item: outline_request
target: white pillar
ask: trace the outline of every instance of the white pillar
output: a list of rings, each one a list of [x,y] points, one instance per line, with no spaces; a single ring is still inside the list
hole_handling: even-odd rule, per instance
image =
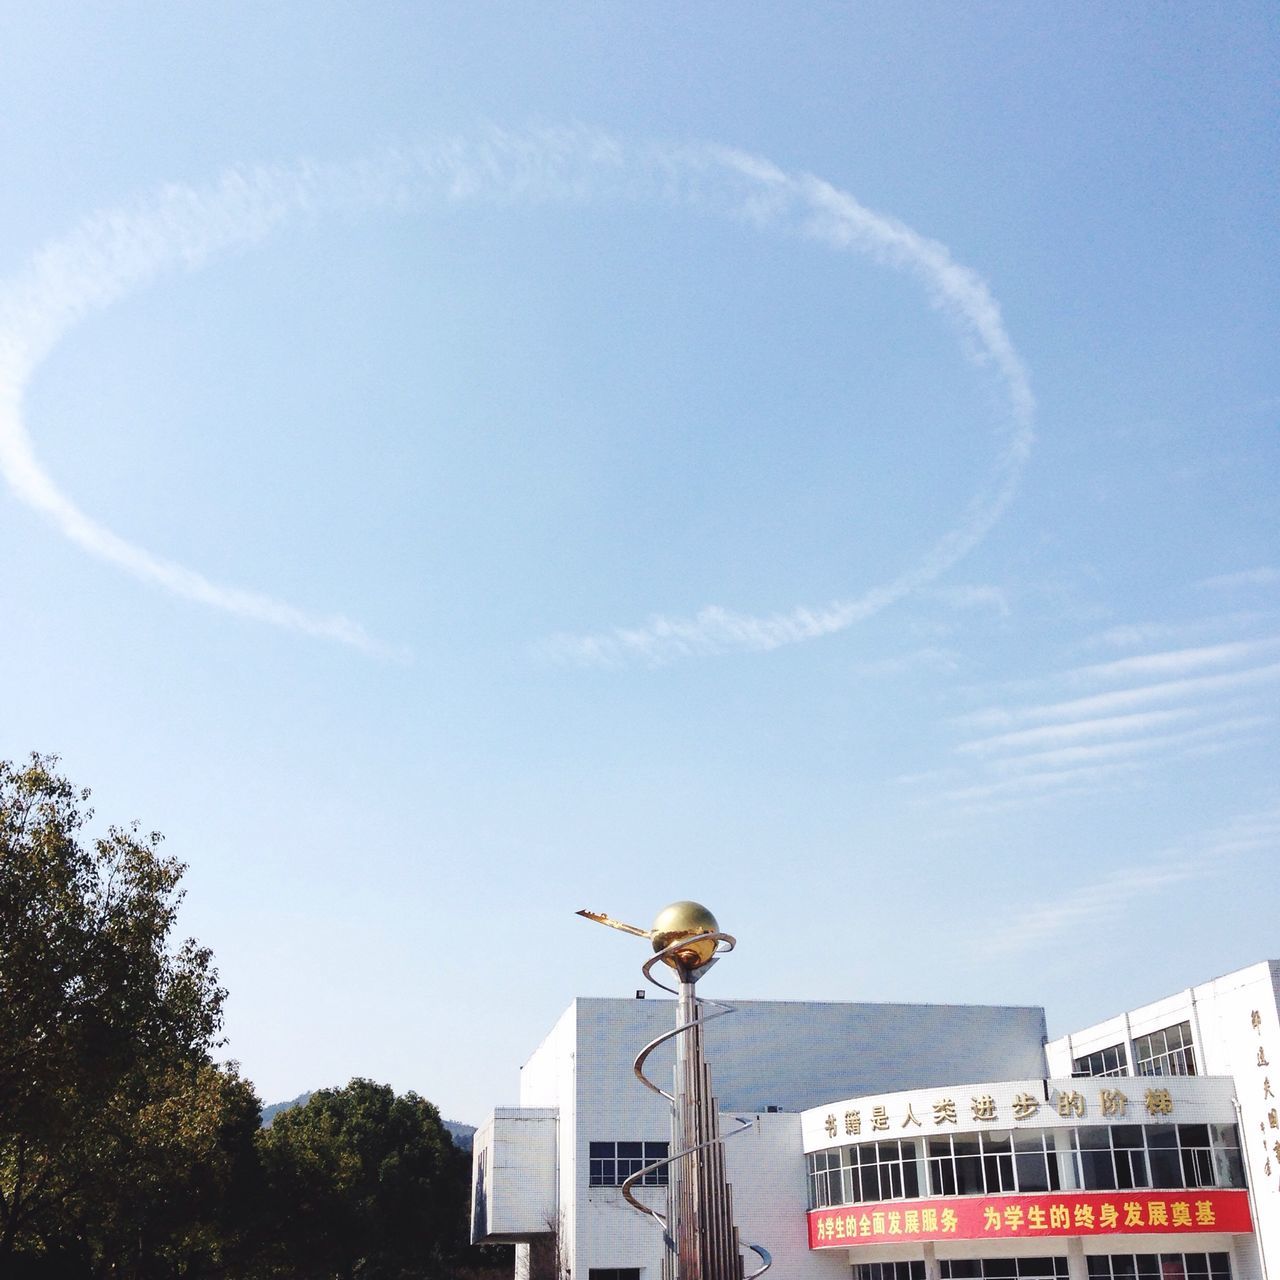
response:
[[[1088,1280],[1088,1271],[1081,1238],[1077,1237],[1072,1237],[1067,1239],[1068,1280]]]

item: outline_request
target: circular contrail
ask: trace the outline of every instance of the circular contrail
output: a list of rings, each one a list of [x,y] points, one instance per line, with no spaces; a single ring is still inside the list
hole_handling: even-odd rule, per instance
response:
[[[987,483],[968,503],[957,522],[904,573],[845,601],[760,617],[709,606],[690,618],[656,617],[637,627],[552,637],[547,648],[570,660],[609,664],[637,660],[652,662],[728,650],[765,650],[842,630],[939,576],[981,541],[1009,504],[1031,447],[1034,406],[1028,379],[985,281],[953,259],[945,246],[861,205],[853,196],[810,174],[789,174],[757,156],[713,145],[628,144],[607,134],[577,128],[519,132],[489,131],[478,137],[388,151],[354,164],[309,164],[232,171],[211,187],[166,186],[128,207],[96,213],[34,255],[24,272],[0,286],[0,471],[13,493],[88,552],[177,594],[246,618],[342,642],[370,652],[385,652],[359,624],[344,616],[315,614],[261,593],[224,585],[124,539],[83,511],[40,464],[21,414],[24,393],[40,363],[76,323],[170,270],[196,270],[216,254],[257,243],[298,218],[343,209],[399,208],[474,202],[509,204],[642,200],[681,205],[866,255],[917,277],[937,304],[959,325],[973,358],[995,369],[1007,397],[1009,430]]]

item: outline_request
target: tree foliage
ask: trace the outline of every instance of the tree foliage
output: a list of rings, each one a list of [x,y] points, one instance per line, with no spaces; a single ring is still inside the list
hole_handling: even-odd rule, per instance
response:
[[[389,1087],[358,1078],[344,1088],[320,1091],[263,1130],[259,1099],[234,1066],[216,1063],[225,997],[208,948],[173,941],[183,865],[161,854],[161,837],[130,825],[87,840],[88,795],[59,775],[55,758],[35,756],[22,767],[0,762],[0,1275],[7,1280],[415,1280],[485,1280],[509,1262],[509,1251],[475,1250],[467,1246],[469,1159],[455,1147],[434,1106],[412,1093],[399,1097]]]
[[[251,1154],[259,1106],[250,1086],[210,1059],[222,1023],[223,992],[209,951],[190,941],[171,948],[183,865],[160,854],[160,835],[117,826],[90,842],[82,838],[89,796],[56,773],[56,760],[37,756],[21,768],[0,762],[0,1273],[176,1275],[220,1254],[224,1239],[218,1228],[235,1167]]]
[[[428,1280],[451,1275],[466,1251],[468,1160],[454,1145],[434,1106],[412,1092],[398,1098],[389,1086],[356,1078],[344,1088],[318,1091],[304,1105],[279,1114],[260,1139],[265,1176],[271,1188],[272,1229],[275,1236],[272,1267],[274,1275],[343,1280]]]

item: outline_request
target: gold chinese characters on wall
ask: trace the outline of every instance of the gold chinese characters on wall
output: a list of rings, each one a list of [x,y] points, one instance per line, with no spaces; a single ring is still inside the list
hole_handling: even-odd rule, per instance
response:
[[[1020,1124],[1036,1119],[1043,1112],[1067,1119],[1087,1119],[1092,1114],[1109,1119],[1124,1119],[1140,1111],[1153,1118],[1172,1116],[1175,1104],[1169,1089],[1160,1087],[1144,1088],[1141,1099],[1132,1098],[1119,1087],[1099,1089],[1091,1109],[1089,1098],[1078,1089],[1057,1090],[1054,1100],[1043,1099],[1023,1091],[1012,1098],[1007,1114],[1003,1114],[995,1098],[990,1093],[973,1096],[961,1103],[951,1096],[940,1097],[930,1103],[925,1119],[916,1114],[914,1101],[905,1102],[903,1110],[890,1114],[887,1104],[877,1104],[868,1109],[848,1109],[838,1116],[834,1111],[825,1115],[824,1126],[828,1138],[851,1137],[909,1129],[960,1125],[961,1117],[978,1125],[1008,1123]]]

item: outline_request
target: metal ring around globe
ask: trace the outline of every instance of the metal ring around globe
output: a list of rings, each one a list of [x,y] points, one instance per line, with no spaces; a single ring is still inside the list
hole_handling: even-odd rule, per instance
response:
[[[679,939],[650,958],[642,967],[642,973],[649,982],[667,992],[678,995],[678,991],[653,977],[651,969],[660,960],[670,964],[679,953],[695,943],[708,940],[715,940],[716,950],[712,957],[702,965],[688,971],[691,981],[696,981],[719,957],[732,951],[736,945],[736,940],[733,936],[718,932],[708,932]],[[679,967],[670,965],[679,972]]]

